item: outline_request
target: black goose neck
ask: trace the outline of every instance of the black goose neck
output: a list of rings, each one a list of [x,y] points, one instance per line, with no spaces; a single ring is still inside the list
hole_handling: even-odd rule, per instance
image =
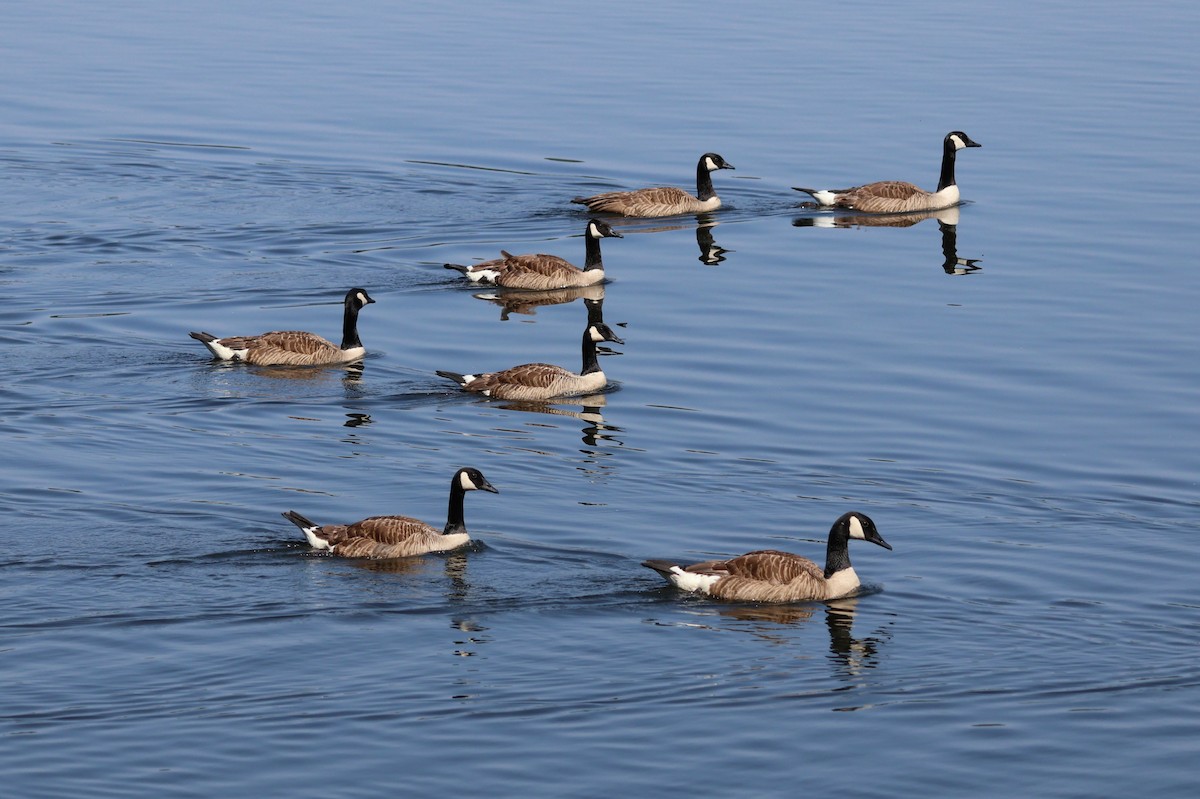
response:
[[[831,529],[827,545],[827,554],[824,575],[827,580],[837,572],[851,567],[848,544],[849,538],[848,531],[838,523]]]
[[[944,143],[944,149],[938,188],[938,192],[956,183],[955,176],[956,147],[954,142],[951,138],[947,138]]]
[[[357,321],[359,310],[356,298],[349,298],[345,305],[343,321],[343,332],[341,349],[346,350],[362,346],[357,329]]]
[[[710,171],[707,167],[707,157],[702,157],[698,163],[696,176],[697,192],[697,198],[702,201],[706,201],[716,196]]]
[[[464,513],[464,504],[465,490],[461,484],[461,476],[457,473],[452,481],[448,504],[447,521],[443,533],[447,535],[466,532]]]
[[[603,269],[601,253],[600,238],[591,236],[591,225],[589,224],[588,230],[585,236],[585,263],[583,272],[595,269]]]
[[[598,360],[597,348],[597,344],[592,337],[592,329],[590,326],[584,333],[582,341],[582,368],[580,374],[585,375],[592,374],[601,371]]]

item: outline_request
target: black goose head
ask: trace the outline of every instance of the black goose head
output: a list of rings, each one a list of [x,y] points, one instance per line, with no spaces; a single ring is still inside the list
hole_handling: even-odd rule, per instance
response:
[[[711,152],[701,155],[700,163],[704,165],[709,172],[721,169],[736,169],[733,165],[728,163],[721,155]]]
[[[981,144],[974,141],[966,134],[961,131],[952,131],[945,136],[944,143],[945,148],[955,150],[970,147],[981,147]]]
[[[603,221],[593,218],[588,220],[586,230],[586,234],[589,238],[596,239],[607,237],[614,237],[623,238],[622,234],[614,230],[610,225]]]
[[[890,550],[893,548],[880,535],[873,521],[865,514],[855,511],[851,511],[842,515],[835,523],[831,534],[843,535],[848,539],[865,540]]]
[[[487,480],[479,470],[471,467],[465,467],[458,470],[455,475],[454,480],[455,484],[464,491],[481,490],[493,493],[499,493],[497,489]]]
[[[368,294],[365,289],[355,287],[349,290],[345,297],[345,304],[348,309],[358,310],[367,305],[375,302]]]

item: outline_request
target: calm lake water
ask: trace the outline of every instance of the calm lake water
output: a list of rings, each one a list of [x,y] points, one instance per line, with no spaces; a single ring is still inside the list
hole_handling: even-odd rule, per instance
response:
[[[1200,397],[1196,199],[1200,9],[1193,3],[892,4],[519,4],[63,2],[6,7],[0,26],[0,419],[3,552],[0,556],[0,771],[6,796],[744,795],[963,796],[1194,796],[1200,788]],[[709,219],[628,220],[604,246],[604,316],[625,340],[601,361],[615,386],[604,395],[536,410],[463,396],[433,371],[476,371],[541,360],[577,367],[585,304],[486,296],[441,267],[514,251],[584,257],[576,194],[665,183],[690,187],[697,156],[711,149],[737,167],[714,178],[726,206]],[[639,563],[647,557],[707,559],[772,546],[822,559],[828,525],[850,508],[869,513],[895,551],[859,545],[850,552],[870,591],[854,600],[772,607],[720,603],[677,593]],[[467,497],[468,552],[367,564],[313,554],[280,512],[292,508],[322,523],[400,512],[442,524],[449,476],[461,465],[478,466],[501,492]],[[890,227],[803,209],[793,185],[836,187],[888,177],[935,185],[942,136],[956,128],[982,143],[957,159],[964,204],[954,219]],[[337,336],[342,295],[353,285],[373,294],[359,327],[370,354],[361,369],[269,370],[213,364],[188,330],[229,334],[298,327]]]

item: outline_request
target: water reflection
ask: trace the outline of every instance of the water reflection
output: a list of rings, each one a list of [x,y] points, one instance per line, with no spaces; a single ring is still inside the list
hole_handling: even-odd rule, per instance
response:
[[[960,216],[960,208],[956,206],[946,209],[908,214],[873,214],[837,215],[823,214],[793,219],[793,227],[824,227],[833,228],[878,227],[907,228],[931,218],[937,220],[941,238],[943,271],[948,275],[963,275],[972,273],[982,268],[978,264],[981,259],[959,258],[957,251],[957,227]]]
[[[501,309],[500,320],[507,321],[511,314],[536,315],[537,309],[543,306],[566,304],[582,298],[586,301],[603,302],[605,291],[603,284],[593,286],[577,287],[540,291],[509,289],[498,287],[493,291],[478,293],[472,296],[499,305]]]
[[[717,224],[713,222],[708,224],[699,224],[696,229],[696,240],[701,253],[698,260],[707,265],[716,265],[726,260],[724,255],[730,251],[715,243],[711,229]]]
[[[713,609],[721,618],[750,623],[747,631],[760,639],[778,644],[792,644],[796,636],[785,628],[810,623],[819,613],[823,614],[829,638],[829,658],[835,667],[835,676],[849,682],[856,682],[866,672],[879,666],[879,651],[887,636],[885,632],[877,631],[865,636],[854,634],[854,624],[861,595],[818,603],[776,604],[729,604],[697,600]],[[690,622],[688,626],[699,626],[717,630],[722,628]]]
[[[461,601],[467,598],[470,588],[467,578],[468,555],[483,548],[483,543],[473,540],[464,546],[451,552],[443,554],[438,553],[409,557],[375,559],[371,558],[353,558],[346,561],[355,567],[372,573],[412,575],[433,575],[440,569],[442,574],[449,582],[446,597],[448,601]]]
[[[853,635],[853,624],[859,597],[851,597],[843,599],[828,601],[825,605],[825,618],[830,638],[830,659],[838,666],[844,677],[853,678],[878,665],[878,649],[882,642],[882,636],[874,635],[858,638]]]
[[[707,265],[716,265],[725,261],[727,253],[733,252],[722,247],[715,242],[713,230],[719,223],[713,214],[697,214],[695,218],[694,234],[700,254],[697,260]],[[672,231],[680,231],[693,227],[692,224],[679,222],[671,223],[660,223],[647,225],[645,218],[620,218],[606,219],[611,227],[636,227],[638,233],[654,233]]]
[[[603,445],[623,446],[623,442],[613,435],[624,432],[621,428],[607,423],[602,412],[608,402],[605,394],[594,394],[578,397],[556,400],[553,404],[546,402],[522,402],[510,401],[498,406],[507,410],[573,418],[584,422],[582,429],[582,441],[588,449],[580,451],[591,458],[609,457],[610,453],[598,450],[590,449]],[[581,408],[577,410],[564,405],[577,405]]]

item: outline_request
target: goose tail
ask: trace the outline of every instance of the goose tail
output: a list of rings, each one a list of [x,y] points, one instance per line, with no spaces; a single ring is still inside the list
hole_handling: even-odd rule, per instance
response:
[[[642,565],[655,571],[666,579],[670,580],[674,570],[679,565],[671,561],[660,559],[651,559],[643,562]]]
[[[435,373],[442,377],[453,381],[457,383],[461,386],[464,386],[468,381],[468,377],[462,374],[452,372],[448,371],[438,370]]]

